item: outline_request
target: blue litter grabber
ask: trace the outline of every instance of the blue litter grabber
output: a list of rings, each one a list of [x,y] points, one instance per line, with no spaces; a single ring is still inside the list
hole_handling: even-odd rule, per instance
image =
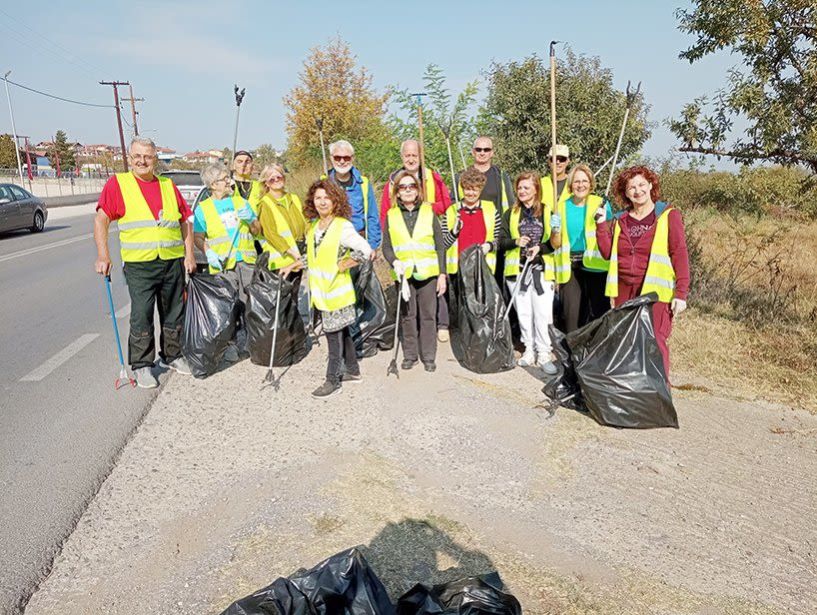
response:
[[[132,388],[136,386],[136,381],[129,376],[125,366],[114,306],[111,289],[111,281],[110,274],[105,276],[105,282],[111,318],[113,326],[117,349],[119,362],[121,368],[119,376],[115,382],[115,391],[124,386],[129,382]]]

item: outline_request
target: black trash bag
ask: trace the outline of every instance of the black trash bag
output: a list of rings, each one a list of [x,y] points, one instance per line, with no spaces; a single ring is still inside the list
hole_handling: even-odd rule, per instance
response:
[[[230,282],[218,275],[197,274],[190,277],[187,287],[187,298],[182,339],[182,352],[189,365],[194,376],[200,378],[208,377],[217,370],[226,349],[235,334],[240,308],[237,292]]]
[[[571,352],[564,334],[553,325],[548,325],[553,354],[555,355],[558,374],[549,379],[542,390],[551,401],[550,410],[554,410],[559,406],[580,411],[587,412],[571,356]]]
[[[330,557],[309,570],[296,572],[287,579],[279,578],[268,586],[230,605],[221,615],[394,615],[395,611],[381,582],[369,566],[359,548],[352,548]]]
[[[460,254],[456,293],[457,325],[451,332],[451,345],[453,353],[462,367],[477,373],[493,373],[510,370],[515,364],[510,324],[507,318],[502,318],[505,307],[501,291],[485,260],[479,244],[468,248]]]
[[[628,428],[678,427],[678,421],[665,373],[663,359],[657,344],[653,327],[652,306],[658,299],[655,293],[634,298],[566,336],[565,341],[570,350],[570,358],[580,388],[583,408],[600,424]],[[560,378],[565,389],[571,386],[569,370],[561,369]],[[547,385],[543,391],[548,394]]]
[[[252,363],[264,366],[269,365],[275,319],[277,290],[280,283],[280,304],[278,308],[278,327],[274,360],[274,367],[290,366],[301,361],[308,354],[307,337],[303,320],[299,312],[297,302],[300,276],[282,278],[278,273],[267,269],[268,253],[265,253],[258,259],[251,283],[245,288],[248,295],[244,315],[247,330],[250,359]]]
[[[418,583],[398,600],[396,615],[521,615],[522,611],[520,603],[513,595],[503,591],[503,585],[497,572],[485,575],[463,579],[444,584],[436,585],[431,588]]]
[[[383,289],[374,269],[373,261],[367,260],[355,268],[354,284],[357,300],[356,307],[357,321],[350,329],[358,358],[374,356],[378,350],[388,350],[393,349],[397,292],[394,284]]]

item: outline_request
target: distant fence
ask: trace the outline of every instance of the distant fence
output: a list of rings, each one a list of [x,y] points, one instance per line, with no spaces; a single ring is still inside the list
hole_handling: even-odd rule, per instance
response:
[[[24,171],[22,185],[17,169],[0,168],[0,183],[11,183],[19,185],[38,197],[65,197],[86,194],[95,194],[101,191],[110,174],[102,172],[84,173],[78,177],[71,174],[65,174],[59,177],[40,175],[34,175],[31,180]]]

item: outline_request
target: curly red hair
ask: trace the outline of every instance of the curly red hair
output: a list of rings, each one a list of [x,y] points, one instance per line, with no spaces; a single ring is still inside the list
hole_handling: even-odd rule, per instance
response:
[[[340,187],[337,183],[328,179],[321,179],[316,181],[309,187],[307,195],[304,202],[303,211],[304,216],[308,219],[318,219],[319,215],[314,203],[314,198],[315,194],[318,189],[323,189],[333,204],[333,215],[351,220],[352,212],[345,190]]]
[[[659,176],[649,168],[645,166],[634,166],[622,170],[615,179],[613,185],[613,193],[614,199],[622,209],[628,209],[632,207],[632,203],[626,195],[626,188],[629,181],[635,177],[640,175],[648,182],[652,184],[650,196],[653,203],[658,202],[661,197]]]

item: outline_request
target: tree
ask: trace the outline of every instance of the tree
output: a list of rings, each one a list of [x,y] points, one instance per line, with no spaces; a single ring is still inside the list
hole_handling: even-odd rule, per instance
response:
[[[76,165],[74,151],[68,143],[66,133],[59,129],[56,133],[54,144],[48,149],[48,156],[50,163],[53,168],[57,168],[57,158],[59,161],[59,166],[62,171],[73,170]]]
[[[360,155],[366,152],[360,145],[371,140],[377,141],[385,135],[384,116],[388,94],[378,95],[372,87],[372,77],[364,67],[358,67],[356,59],[347,43],[339,38],[334,38],[324,47],[314,47],[305,62],[300,77],[300,83],[283,99],[287,109],[286,126],[288,137],[288,155],[294,164],[309,164],[321,159],[319,135],[316,120],[323,119],[323,131],[327,146],[330,141],[342,138],[351,141]]]
[[[495,63],[488,69],[489,91],[485,104],[480,112],[479,128],[481,133],[493,136],[504,167],[513,173],[526,169],[547,170],[547,152],[551,146],[550,69],[538,56],[534,55],[520,62],[514,61],[505,64]],[[614,152],[626,107],[626,94],[613,87],[611,70],[602,67],[599,58],[576,55],[568,48],[563,59],[557,59],[556,82],[557,141],[569,145],[572,161],[587,163],[596,171]],[[650,134],[646,117],[647,108],[640,93],[634,100],[622,143],[620,160],[638,151]],[[600,177],[606,179],[606,173]]]
[[[459,168],[457,153],[458,144],[469,141],[474,136],[474,119],[468,114],[475,101],[478,89],[476,81],[469,82],[452,103],[452,96],[446,85],[445,75],[441,68],[434,64],[428,64],[423,78],[427,98],[423,103],[424,153],[426,165],[439,172],[450,181],[450,167],[446,142],[446,135],[450,133],[452,152],[455,168]],[[393,88],[392,97],[409,118],[405,120],[395,114],[389,118],[392,129],[399,140],[412,139],[419,139],[418,128],[418,110],[416,98],[408,90]]]
[[[15,169],[15,174],[17,167],[17,158],[15,152],[15,147],[12,136],[7,134],[2,134],[0,137],[0,169]]]
[[[698,39],[679,56],[693,63],[722,49],[739,56],[746,71],[736,68],[729,71],[726,87],[716,92],[712,102],[701,96],[683,107],[680,118],[670,121],[670,128],[682,143],[680,151],[723,156],[745,163],[764,160],[786,165],[804,164],[817,173],[817,58],[814,53],[817,40],[817,3],[813,0],[693,0],[693,9],[677,11],[680,31],[695,35]],[[743,135],[731,137],[736,120],[747,125]]]
[[[253,151],[253,156],[256,173],[260,173],[263,168],[267,165],[281,161],[275,149],[269,144],[261,144]]]

